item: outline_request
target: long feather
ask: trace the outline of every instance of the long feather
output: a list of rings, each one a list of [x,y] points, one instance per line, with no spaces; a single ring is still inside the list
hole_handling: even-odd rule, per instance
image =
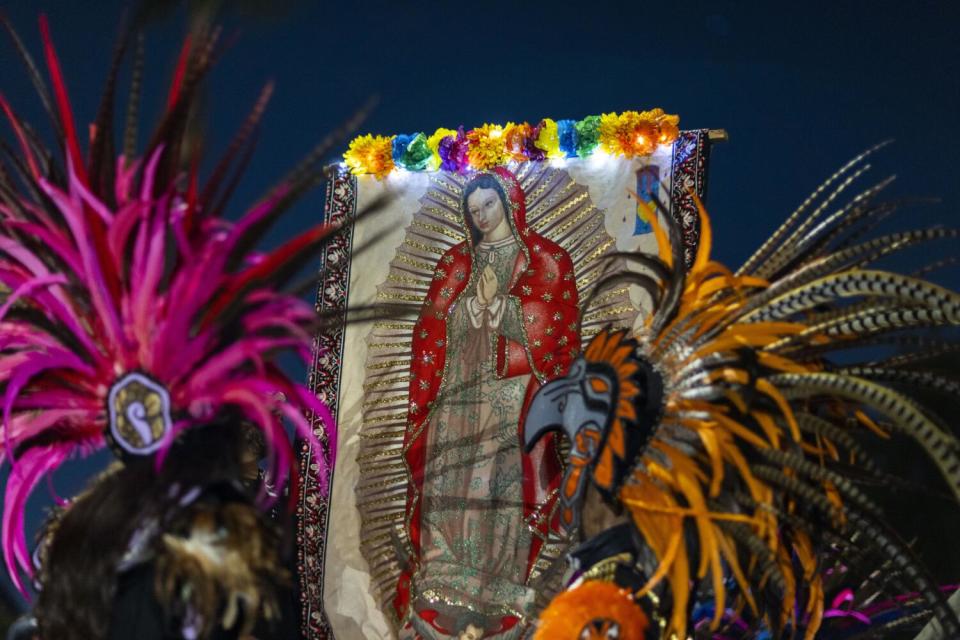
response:
[[[870,169],[870,165],[866,164],[858,167],[848,176],[812,211],[804,222],[799,225],[752,274],[757,276],[767,278],[776,273],[785,265],[803,253],[812,240],[829,228],[835,221],[843,219],[850,211],[854,211],[859,204],[873,196],[872,192],[858,194],[849,204],[822,221],[817,222],[821,214],[856,180]]]
[[[864,296],[895,299],[904,303],[919,305],[940,313],[952,324],[960,323],[960,295],[926,281],[883,271],[871,270],[852,270],[823,277],[776,298],[763,307],[748,314],[745,319],[754,321],[787,318],[821,304],[845,298]]]
[[[169,398],[173,435],[207,424],[231,407],[238,408],[264,433],[270,443],[271,479],[283,482],[296,466],[283,421],[288,419],[314,451],[321,489],[325,492],[336,446],[336,427],[331,413],[321,400],[287,378],[272,362],[284,352],[309,360],[319,318],[307,304],[281,290],[323,243],[350,226],[316,226],[272,252],[261,254],[253,249],[271,223],[322,177],[313,158],[299,168],[291,182],[250,208],[235,224],[219,215],[246,167],[269,88],[262,95],[207,184],[198,175],[200,144],[194,141],[191,119],[201,83],[217,56],[219,29],[193,31],[172,82],[168,107],[151,136],[144,157],[134,157],[143,61],[142,39],[138,38],[123,155],[113,159],[113,94],[129,36],[124,30],[112,60],[91,138],[90,156],[84,159],[59,61],[45,19],[41,19],[41,32],[54,98],[49,103],[65,154],[51,154],[1,96],[0,103],[20,148],[1,143],[3,165],[0,185],[0,285],[9,290],[0,303],[0,396],[3,410],[1,463],[12,467],[4,509],[2,544],[8,568],[22,587],[19,569],[29,569],[22,530],[24,501],[34,485],[68,458],[104,447],[109,429],[106,399],[118,381],[134,371],[162,387]],[[174,438],[167,437],[153,463],[162,465]],[[189,174],[182,180],[182,151],[191,153]],[[45,91],[37,74],[38,91]]]
[[[864,379],[831,373],[813,373],[809,374],[778,374],[770,378],[773,383],[782,387],[783,395],[789,399],[806,398],[822,394],[836,396],[859,402],[885,415],[902,431],[913,438],[926,452],[939,468],[948,486],[955,496],[960,500],[960,448],[955,437],[943,431],[904,396],[879,384]]]
[[[16,466],[12,469],[6,485],[3,510],[2,545],[4,560],[9,574],[20,593],[26,595],[26,591],[21,576],[21,570],[32,576],[33,566],[27,549],[24,531],[24,509],[27,499],[40,479],[63,462],[71,451],[70,442],[59,442],[29,450],[20,457]]]
[[[875,145],[852,159],[830,176],[807,197],[800,206],[789,215],[785,221],[737,271],[736,275],[753,272],[754,267],[766,257],[770,249],[779,245],[786,234],[805,211],[837,180],[841,178],[851,169],[857,166],[874,153],[893,141],[888,140]]]

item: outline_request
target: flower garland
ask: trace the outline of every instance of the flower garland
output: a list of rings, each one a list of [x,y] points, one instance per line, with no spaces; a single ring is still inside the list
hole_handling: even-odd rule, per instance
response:
[[[511,123],[504,125],[485,124],[466,132],[462,126],[455,130],[439,128],[430,137],[423,133],[389,136],[365,135],[354,138],[343,157],[346,164],[354,174],[372,174],[382,180],[396,168],[412,171],[431,171],[440,170],[465,173],[471,170],[484,170],[507,163],[591,156],[598,148],[609,154],[630,157],[644,156],[653,153],[659,145],[672,143],[679,135],[679,118],[658,108],[648,111],[630,111],[591,116],[578,121],[544,119],[536,125]]]

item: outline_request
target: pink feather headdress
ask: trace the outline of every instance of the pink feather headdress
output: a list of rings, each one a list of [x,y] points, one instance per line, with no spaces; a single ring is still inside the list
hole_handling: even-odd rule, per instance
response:
[[[332,418],[324,403],[281,371],[274,361],[282,351],[310,357],[315,310],[296,296],[280,290],[336,229],[319,224],[269,253],[253,253],[252,246],[300,193],[317,182],[316,153],[232,223],[221,216],[249,156],[258,122],[270,92],[268,85],[223,157],[203,183],[198,176],[198,146],[189,123],[191,104],[216,50],[217,32],[194,33],[183,46],[163,116],[142,157],[132,158],[130,122],[126,134],[127,154],[114,154],[112,94],[120,62],[131,38],[121,39],[85,156],[76,132],[67,93],[45,19],[40,27],[53,98],[15,33],[6,25],[50,116],[62,153],[50,153],[0,94],[0,104],[19,144],[0,164],[0,286],[0,368],[2,439],[0,464],[10,464],[2,517],[2,549],[8,571],[22,591],[20,572],[33,573],[24,533],[24,505],[36,484],[70,458],[111,445],[120,455],[156,455],[158,465],[179,432],[207,424],[228,409],[262,429],[270,450],[271,480],[281,484],[295,466],[284,419],[315,448],[323,482],[336,440]],[[321,421],[328,447],[324,456],[312,426]],[[139,84],[142,50],[134,61],[134,86]],[[137,111],[137,86],[128,113]]]

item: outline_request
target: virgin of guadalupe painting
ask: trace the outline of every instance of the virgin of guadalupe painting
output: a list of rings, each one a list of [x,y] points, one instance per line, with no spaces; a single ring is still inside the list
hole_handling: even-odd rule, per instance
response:
[[[325,214],[333,224],[348,219],[370,203],[390,197],[389,210],[364,219],[325,250],[317,307],[329,314],[352,308],[391,309],[370,321],[320,335],[310,384],[335,413],[338,425],[337,454],[328,497],[321,496],[310,482],[312,469],[305,468],[299,502],[298,567],[305,638],[310,640],[522,638],[562,584],[567,565],[564,556],[577,537],[563,526],[560,441],[545,441],[526,455],[519,440],[530,399],[540,386],[565,373],[577,350],[604,326],[628,327],[641,317],[646,295],[625,285],[598,291],[594,288],[619,251],[657,251],[653,234],[636,235],[637,172],[656,165],[662,178],[656,198],[677,202],[674,191],[701,193],[704,135],[696,133],[645,158],[603,157],[516,163],[485,171],[395,171],[385,178],[336,172],[328,190]]]
[[[531,614],[536,594],[527,581],[550,529],[558,529],[554,507],[562,467],[553,440],[527,454],[521,448],[522,421],[527,406],[542,383],[565,372],[579,350],[578,299],[572,260],[563,248],[528,228],[523,190],[513,174],[501,167],[472,178],[463,190],[460,209],[468,237],[441,255],[413,332],[407,428],[403,448],[409,477],[406,513],[409,559],[398,581],[395,605],[398,615],[411,620],[411,632],[426,638],[444,638],[482,631],[482,637],[513,637],[519,622]]]

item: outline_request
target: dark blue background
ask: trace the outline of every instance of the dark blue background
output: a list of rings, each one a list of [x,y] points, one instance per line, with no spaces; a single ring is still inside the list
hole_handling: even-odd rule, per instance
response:
[[[265,120],[260,147],[235,204],[254,197],[369,96],[378,93],[381,103],[362,130],[387,134],[543,118],[579,118],[590,114],[658,106],[680,115],[682,128],[726,128],[731,141],[714,148],[707,201],[714,221],[716,258],[738,265],[824,177],[858,151],[889,137],[897,143],[881,156],[875,178],[896,169],[898,194],[942,196],[946,204],[917,214],[925,220],[956,224],[960,191],[955,163],[959,142],[956,121],[960,108],[960,57],[957,2],[725,2],[436,3],[396,1],[271,2],[272,9],[233,9],[225,13],[226,33],[241,36],[215,71],[208,96],[210,149],[222,148],[267,79],[278,85]],[[92,120],[124,3],[116,0],[43,2],[58,47],[79,124]],[[147,35],[147,106],[160,104],[185,24],[182,9],[156,20]],[[43,115],[8,43],[0,40],[0,89],[29,121],[40,121]],[[3,8],[40,59],[36,20],[41,3],[22,1]],[[268,240],[272,243],[320,217],[322,196],[314,193]],[[56,482],[61,494],[71,494],[92,464],[85,463],[61,471]],[[37,525],[43,498],[31,505],[30,524]]]

